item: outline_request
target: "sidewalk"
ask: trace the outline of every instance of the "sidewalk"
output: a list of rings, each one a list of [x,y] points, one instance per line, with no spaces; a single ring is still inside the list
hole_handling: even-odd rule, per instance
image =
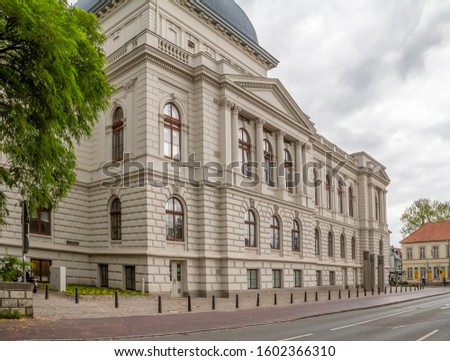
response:
[[[366,297],[360,290],[358,299],[353,289],[350,299],[346,291],[342,291],[340,300],[336,291],[332,295],[332,300],[328,300],[328,292],[319,293],[319,301],[315,302],[315,292],[308,292],[308,302],[304,303],[303,293],[294,294],[294,303],[290,304],[289,294],[279,295],[275,307],[273,292],[262,292],[260,296],[260,307],[256,307],[254,294],[240,297],[238,310],[234,299],[216,299],[216,311],[211,310],[211,298],[192,298],[192,312],[187,312],[187,299],[163,299],[163,313],[158,314],[157,297],[119,297],[119,307],[115,308],[114,297],[81,297],[77,305],[72,298],[51,293],[48,300],[44,300],[44,293],[38,293],[33,300],[35,316],[31,319],[11,320],[0,320],[0,340],[101,340],[135,338],[149,336],[201,331],[279,322],[358,309],[364,309],[450,293],[450,289],[430,287],[422,290],[392,293],[387,288],[387,294],[375,295],[368,293]]]

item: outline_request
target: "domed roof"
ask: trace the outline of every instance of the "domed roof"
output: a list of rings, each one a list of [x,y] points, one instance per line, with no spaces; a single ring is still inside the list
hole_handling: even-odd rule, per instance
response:
[[[201,3],[216,14],[221,17],[221,19],[228,23],[250,40],[257,44],[258,44],[258,40],[256,32],[251,22],[245,12],[236,4],[234,0],[200,0],[199,2]]]

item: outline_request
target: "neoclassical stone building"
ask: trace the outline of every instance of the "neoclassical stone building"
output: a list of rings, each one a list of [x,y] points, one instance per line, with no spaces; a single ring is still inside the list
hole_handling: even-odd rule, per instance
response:
[[[109,111],[102,115],[92,137],[81,144],[78,150],[78,181],[65,201],[56,210],[40,209],[32,219],[29,256],[36,265],[39,277],[46,282],[50,265],[66,267],[68,282],[139,289],[143,278],[148,292],[169,293],[173,296],[217,294],[221,295],[276,288],[382,286],[387,279],[389,267],[389,240],[386,218],[386,189],[389,179],[382,165],[365,152],[349,154],[319,134],[311,121],[277,79],[267,77],[267,71],[278,65],[278,61],[261,47],[251,22],[234,0],[81,0],[76,5],[98,15],[107,38],[108,76],[116,88]],[[0,253],[21,254],[20,208],[14,194],[10,194],[10,226],[1,230]]]

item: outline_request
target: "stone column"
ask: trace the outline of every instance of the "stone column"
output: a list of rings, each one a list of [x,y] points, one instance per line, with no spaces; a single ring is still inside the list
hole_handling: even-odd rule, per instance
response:
[[[384,289],[385,285],[385,277],[384,260],[384,256],[380,255],[378,257],[378,286],[380,289]]]
[[[231,151],[232,157],[232,162],[240,161],[239,156],[239,149],[238,136],[239,126],[238,128],[239,123],[238,118],[239,118],[239,114],[242,109],[239,107],[235,105],[233,108],[232,112],[231,127],[231,139],[232,153]]]
[[[370,259],[370,255],[369,251],[364,251],[363,254],[363,285],[364,289],[369,290],[371,289],[371,274]]]
[[[263,165],[264,159],[264,149],[263,145],[264,137],[263,129],[265,122],[265,121],[261,119],[257,119],[256,122],[256,148],[255,152],[256,154],[255,159],[258,164],[257,174],[258,174],[260,178],[260,182],[263,183],[264,181],[264,169]]]
[[[387,192],[388,191],[384,190],[382,192],[382,203],[383,217],[382,219],[384,224],[386,225],[387,223],[387,205],[386,201],[387,197],[386,198]]]
[[[284,168],[284,136],[287,134],[283,131],[278,131],[277,134],[277,185],[278,189],[286,189],[285,175]]]
[[[303,194],[303,183],[302,179],[303,161],[303,144],[300,140],[295,143],[295,167],[294,169],[295,173],[295,177],[294,177],[296,193],[299,195]]]
[[[225,97],[220,102],[221,109],[220,110],[220,127],[221,137],[220,152],[222,165],[225,167],[231,162],[232,154],[231,156],[232,146],[232,139],[231,114],[231,110],[235,105]]]
[[[130,153],[130,159],[136,154],[137,145],[136,133],[135,131],[136,127],[134,111],[135,107],[134,102],[134,92],[135,84],[137,79],[135,78],[128,81],[124,86],[126,93],[126,123],[125,127],[126,135],[124,151]]]

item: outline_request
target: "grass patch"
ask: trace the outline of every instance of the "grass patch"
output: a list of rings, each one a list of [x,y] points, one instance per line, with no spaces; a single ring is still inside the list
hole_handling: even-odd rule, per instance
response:
[[[66,290],[67,294],[75,295],[75,288],[78,287],[78,295],[114,295],[114,292],[117,291],[118,295],[126,295],[139,296],[143,294],[139,291],[123,290],[101,287],[90,286],[82,285],[74,285],[70,284],[72,285],[67,285]]]
[[[11,311],[12,310],[7,310],[3,311],[0,311],[0,319],[20,319],[21,317],[21,315],[19,311],[15,310]]]

